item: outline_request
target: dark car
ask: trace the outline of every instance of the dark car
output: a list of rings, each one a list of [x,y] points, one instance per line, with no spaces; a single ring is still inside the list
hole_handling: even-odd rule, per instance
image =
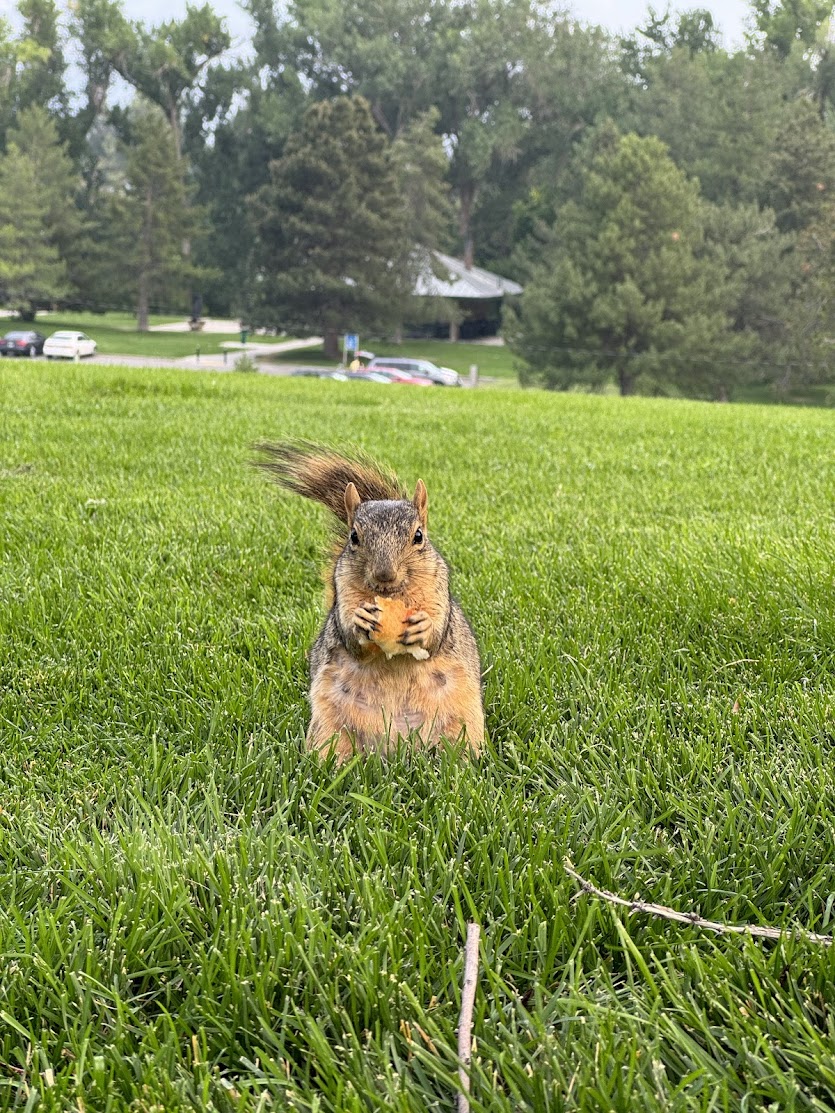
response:
[[[0,355],[28,356],[32,357],[42,354],[45,340],[44,336],[34,330],[20,330],[7,332],[0,340]]]

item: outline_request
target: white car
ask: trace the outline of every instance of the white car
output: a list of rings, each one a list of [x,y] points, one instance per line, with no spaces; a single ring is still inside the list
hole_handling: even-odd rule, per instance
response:
[[[74,359],[95,354],[97,349],[96,342],[82,332],[70,331],[58,331],[48,337],[44,344],[43,353],[48,359],[59,358],[67,358]]]

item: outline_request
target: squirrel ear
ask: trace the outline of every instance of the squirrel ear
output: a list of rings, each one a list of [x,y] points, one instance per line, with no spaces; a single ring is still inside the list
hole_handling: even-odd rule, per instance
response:
[[[428,497],[426,487],[422,479],[418,479],[413,500],[413,503],[416,509],[422,525],[426,528],[428,512]]]
[[[346,487],[344,495],[344,502],[347,518],[348,525],[351,527],[356,510],[360,504],[360,498],[356,487],[353,482],[349,482]]]

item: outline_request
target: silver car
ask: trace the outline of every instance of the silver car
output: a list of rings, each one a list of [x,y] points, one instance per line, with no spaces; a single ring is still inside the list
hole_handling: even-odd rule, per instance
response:
[[[368,370],[373,371],[376,367],[383,368],[392,368],[406,372],[413,377],[430,379],[435,385],[454,386],[462,386],[462,381],[458,373],[452,369],[439,366],[428,360],[396,357],[376,356],[368,363]]]

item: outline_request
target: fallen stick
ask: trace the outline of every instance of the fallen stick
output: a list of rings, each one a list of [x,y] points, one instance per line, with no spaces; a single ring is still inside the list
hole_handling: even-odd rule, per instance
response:
[[[609,903],[627,908],[631,912],[639,912],[721,934],[732,934],[747,935],[776,941],[780,941],[788,937],[797,937],[808,942],[825,946],[831,945],[833,941],[832,935],[818,934],[799,927],[786,930],[778,928],[753,924],[737,925],[708,920],[695,913],[683,913],[667,906],[636,900],[627,900],[608,891],[599,888],[584,878],[574,868],[567,859],[564,863],[564,868],[569,875],[578,882],[583,890]]]
[[[465,950],[465,963],[460,1012],[458,1026],[458,1047],[460,1090],[457,1103],[458,1113],[469,1113],[470,1108],[469,1099],[470,1085],[469,1068],[471,1060],[471,1035],[474,1001],[478,975],[480,926],[476,923],[468,923]]]

